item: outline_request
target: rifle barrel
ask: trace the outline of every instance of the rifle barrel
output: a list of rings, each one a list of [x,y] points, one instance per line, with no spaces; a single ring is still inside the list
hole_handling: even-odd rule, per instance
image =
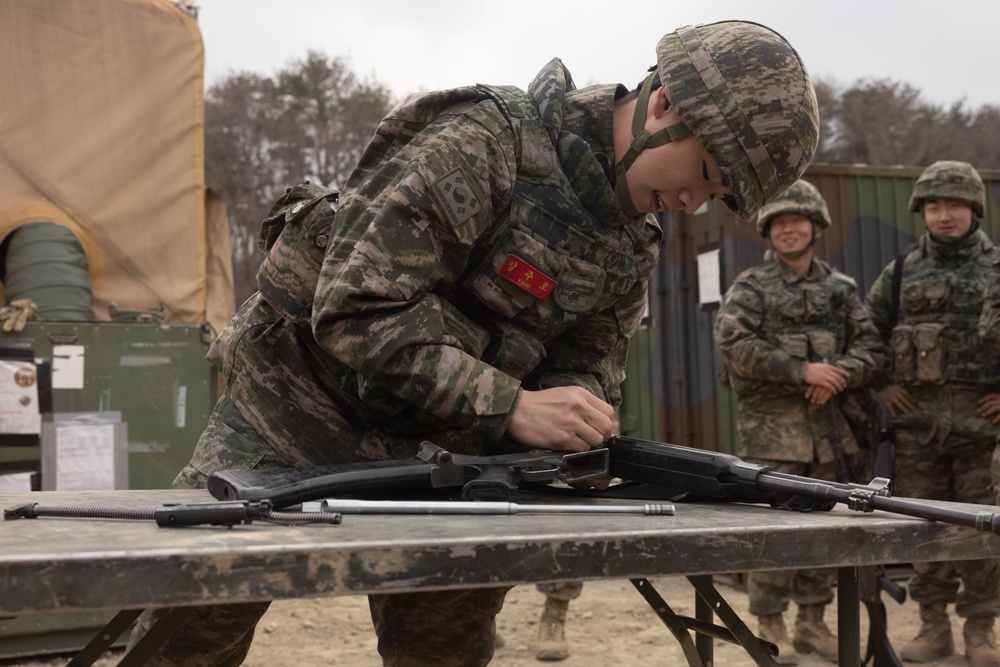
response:
[[[895,497],[880,494],[881,489],[873,482],[871,486],[834,484],[791,475],[767,472],[760,474],[757,479],[757,486],[763,490],[805,495],[815,499],[834,501],[845,504],[851,509],[866,512],[878,510],[975,528],[980,531],[1000,536],[1000,517],[997,513],[985,511],[971,512],[909,498]]]
[[[348,514],[496,514],[503,515],[525,513],[628,514],[647,515],[674,515],[675,507],[671,504],[617,504],[613,505],[555,504],[524,504],[502,501],[400,501],[364,500],[332,498],[320,501],[320,510]],[[302,504],[305,510],[307,504]]]

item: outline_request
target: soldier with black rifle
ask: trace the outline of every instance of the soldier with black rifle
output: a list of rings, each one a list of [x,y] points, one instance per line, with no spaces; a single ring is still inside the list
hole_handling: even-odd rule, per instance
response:
[[[663,234],[652,212],[695,211],[708,197],[719,197],[745,219],[798,178],[816,149],[819,116],[813,86],[799,56],[781,36],[758,24],[734,21],[679,29],[664,36],[650,55],[657,62],[636,92],[617,84],[576,88],[566,66],[554,58],[524,90],[509,86],[474,85],[410,97],[384,118],[340,196],[314,183],[295,187],[275,207],[260,239],[267,254],[257,278],[260,290],[241,307],[208,355],[226,379],[226,389],[176,487],[202,487],[213,471],[237,468],[283,468],[412,457],[425,439],[458,453],[477,454],[506,437],[527,446],[580,452],[600,446],[612,433],[630,338],[639,326]],[[474,666],[488,664],[494,652],[495,621],[508,587],[371,596],[369,603],[384,665]],[[220,606],[207,599],[148,664],[237,665],[243,660],[267,603]],[[140,618],[134,641],[148,629],[158,612]]]

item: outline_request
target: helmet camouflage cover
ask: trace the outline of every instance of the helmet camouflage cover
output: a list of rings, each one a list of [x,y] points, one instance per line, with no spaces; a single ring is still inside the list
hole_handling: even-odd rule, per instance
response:
[[[769,221],[784,213],[797,213],[803,215],[824,228],[831,226],[831,220],[827,204],[819,190],[812,184],[804,180],[798,180],[783,192],[762,207],[757,217],[757,230],[761,237],[767,238]]]
[[[818,143],[819,119],[816,97],[809,75],[797,53],[783,37],[765,26],[744,21],[726,21],[693,27],[686,26],[664,36],[656,48],[659,75],[668,97],[691,132],[698,137],[721,171],[723,184],[734,192],[726,202],[734,214],[750,221],[764,204],[797,180],[813,157]]]
[[[924,200],[934,198],[948,198],[963,201],[971,207],[977,218],[982,218],[985,210],[985,187],[981,176],[969,163],[957,161],[938,161],[926,168],[915,182],[909,202],[909,211],[920,212]]]

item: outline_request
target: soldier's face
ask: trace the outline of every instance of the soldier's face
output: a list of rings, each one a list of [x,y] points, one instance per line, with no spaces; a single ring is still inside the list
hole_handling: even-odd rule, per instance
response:
[[[924,220],[930,234],[938,240],[947,243],[959,240],[969,231],[973,223],[972,208],[966,203],[959,200],[947,198],[925,199],[923,205],[923,214]]]
[[[815,229],[812,220],[800,213],[783,213],[773,218],[769,224],[769,238],[774,248],[780,253],[797,253],[806,249],[812,241],[814,232],[818,238],[821,232],[820,228]]]
[[[692,213],[711,197],[730,194],[729,190],[723,186],[719,169],[700,141],[694,135],[654,148],[647,148],[640,153],[627,173],[627,180],[632,201],[638,211],[642,213],[681,211]],[[650,134],[682,121],[659,88],[651,97],[645,128]]]

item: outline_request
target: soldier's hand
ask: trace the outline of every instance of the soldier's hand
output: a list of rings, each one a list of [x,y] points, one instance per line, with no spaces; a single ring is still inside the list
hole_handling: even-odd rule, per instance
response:
[[[885,387],[877,392],[885,405],[891,417],[909,413],[916,407],[916,400],[911,393],[901,386],[896,384],[892,384]]]
[[[813,385],[826,390],[833,394],[837,394],[847,388],[847,380],[849,376],[849,372],[831,364],[830,363],[808,363],[804,373],[804,380],[807,385]]]
[[[813,385],[808,385],[805,394],[806,398],[812,403],[818,405],[824,405],[835,395],[824,388]]]
[[[988,419],[993,416],[992,423],[996,424],[1000,423],[1000,394],[992,393],[981,398],[977,403],[977,413],[982,417]]]
[[[12,332],[19,332],[23,330],[28,320],[37,319],[37,305],[29,298],[15,299],[0,309],[0,318],[3,322],[2,330],[7,333]]]
[[[581,387],[569,386],[533,391],[523,390],[508,425],[507,434],[516,441],[530,447],[567,451],[586,451],[600,445],[612,435],[614,410],[612,406]]]

